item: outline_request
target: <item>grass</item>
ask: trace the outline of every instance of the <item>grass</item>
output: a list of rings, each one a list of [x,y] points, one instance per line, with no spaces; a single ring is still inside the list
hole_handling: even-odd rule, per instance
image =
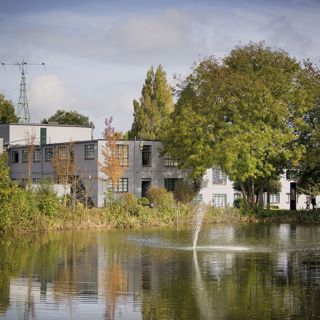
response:
[[[175,203],[168,205],[160,205],[153,208],[136,203],[132,203],[114,202],[103,208],[86,209],[79,205],[74,212],[68,208],[61,206],[55,215],[48,215],[42,214],[38,211],[24,219],[18,219],[3,233],[16,233],[20,234],[33,232],[46,231],[73,230],[100,229],[135,228],[173,226],[178,224],[181,225],[192,225],[196,207],[192,204],[179,204]],[[260,210],[255,214],[243,214],[239,209],[232,207],[221,209],[207,206],[203,224],[215,224],[230,223],[234,224],[245,223],[255,223],[259,222],[270,223],[274,222],[281,223],[320,223],[320,210],[310,211],[268,210]]]

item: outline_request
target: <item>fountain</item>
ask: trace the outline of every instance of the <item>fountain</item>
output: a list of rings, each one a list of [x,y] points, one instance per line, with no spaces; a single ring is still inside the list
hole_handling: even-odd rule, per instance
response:
[[[201,228],[204,216],[206,209],[205,205],[200,203],[197,208],[196,211],[194,218],[194,222],[193,237],[193,250],[195,251],[196,249],[198,238],[199,233]]]

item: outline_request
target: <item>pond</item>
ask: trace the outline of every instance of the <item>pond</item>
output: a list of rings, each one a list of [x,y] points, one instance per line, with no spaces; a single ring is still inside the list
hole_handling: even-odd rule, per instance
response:
[[[192,229],[168,229],[80,232],[65,232],[5,240],[0,241],[0,319],[167,319],[320,319],[320,225],[263,224],[221,225],[203,227],[199,235],[196,251],[192,246]]]

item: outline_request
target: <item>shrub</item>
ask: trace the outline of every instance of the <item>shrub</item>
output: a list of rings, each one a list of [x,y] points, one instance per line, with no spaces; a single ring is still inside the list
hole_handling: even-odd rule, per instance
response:
[[[148,198],[142,197],[143,198],[139,198],[137,201],[138,204],[144,206],[148,206],[149,204],[150,203]]]
[[[146,195],[150,202],[160,206],[169,206],[173,205],[174,201],[173,195],[172,192],[168,192],[165,188],[161,187],[151,186],[148,190]]]
[[[34,191],[35,201],[36,201],[36,205],[40,212],[48,216],[52,216],[56,214],[58,210],[59,204],[58,198],[56,193],[54,190],[52,183],[51,183],[46,180],[41,180],[40,183]]]
[[[182,203],[188,203],[192,201],[196,194],[195,190],[194,190],[192,182],[183,180],[181,179],[182,180],[178,180],[176,185],[176,189],[174,192],[174,196],[176,200]]]

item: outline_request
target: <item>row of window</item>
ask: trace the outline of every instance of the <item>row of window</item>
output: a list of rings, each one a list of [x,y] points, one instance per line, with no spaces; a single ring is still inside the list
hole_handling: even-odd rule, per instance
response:
[[[213,167],[212,170],[212,184],[226,184],[227,182],[227,178],[226,174],[221,171],[218,167]],[[296,180],[297,178],[297,172],[293,170],[287,170],[286,173],[286,179],[289,180]]]
[[[123,192],[128,192],[129,179],[127,178],[120,178],[117,184],[118,185],[113,185],[111,181],[109,183],[109,188],[111,188],[116,192],[122,193]],[[164,185],[167,191],[171,191],[171,192],[175,191],[177,184],[178,181],[182,179],[176,178],[165,178],[164,181]],[[151,185],[151,180],[149,182]]]
[[[121,166],[129,166],[129,146],[124,144],[116,144],[115,156],[120,162]],[[33,151],[32,159],[28,159],[28,155],[31,150],[23,149],[21,154],[22,162],[28,162],[32,160],[34,162],[41,162],[41,155],[42,149],[36,147]],[[152,145],[144,145],[142,151],[142,166],[148,167],[152,166]],[[95,159],[95,144],[85,144],[84,147],[84,160],[91,160]],[[70,147],[66,146],[60,146],[54,149],[58,151],[59,159],[67,159],[68,152],[70,152]],[[175,161],[173,157],[169,155],[164,155],[164,167],[177,167],[178,165],[177,161]],[[53,147],[47,147],[49,148],[44,148],[45,158],[46,162],[52,161],[53,155]],[[11,163],[19,163],[19,150],[13,150],[11,154]]]
[[[213,194],[212,197],[212,202],[213,206],[219,208],[226,207],[227,203],[227,194]],[[278,193],[274,194],[270,194],[270,204],[279,204],[280,202],[280,194]],[[234,200],[241,198],[241,193],[237,193],[234,193]],[[290,194],[288,193],[286,193],[286,203],[290,203]],[[202,201],[202,194],[198,194],[196,201]]]

